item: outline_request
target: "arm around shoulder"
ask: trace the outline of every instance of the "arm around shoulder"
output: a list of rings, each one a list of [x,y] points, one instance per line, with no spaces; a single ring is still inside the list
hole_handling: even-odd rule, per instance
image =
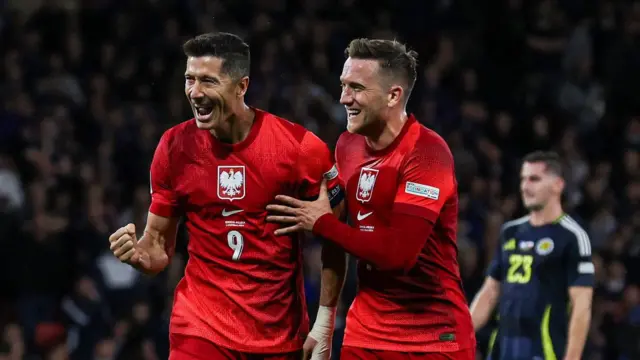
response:
[[[323,179],[327,181],[327,187],[331,205],[333,209],[338,205],[343,198],[337,167],[332,158],[332,155],[328,147],[324,142],[311,132],[307,132],[301,142],[297,165],[299,188],[299,197],[306,200],[317,198],[320,190],[320,186]]]

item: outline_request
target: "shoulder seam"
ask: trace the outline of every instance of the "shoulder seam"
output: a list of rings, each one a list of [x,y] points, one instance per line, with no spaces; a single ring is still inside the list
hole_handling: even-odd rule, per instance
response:
[[[573,219],[569,215],[565,215],[559,222],[560,225],[575,235],[577,242],[579,254],[581,257],[590,256],[591,254],[591,246],[589,237],[586,231]]]
[[[527,215],[522,217],[512,220],[506,222],[502,225],[501,230],[502,232],[509,228],[522,224],[528,221],[530,217],[531,216]]]

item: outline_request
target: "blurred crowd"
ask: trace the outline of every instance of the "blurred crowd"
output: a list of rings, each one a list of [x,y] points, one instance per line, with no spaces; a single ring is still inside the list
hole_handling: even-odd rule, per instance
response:
[[[221,30],[241,34],[253,47],[249,103],[305,125],[333,146],[345,124],[345,110],[337,103],[344,48],[353,37],[396,38],[420,53],[420,75],[408,108],[425,124],[446,138],[455,156],[460,195],[459,255],[466,293],[471,299],[481,284],[502,223],[522,214],[518,191],[520,157],[531,150],[554,149],[562,155],[567,169],[566,210],[590,232],[597,274],[592,325],[585,359],[640,359],[640,87],[640,2],[620,0],[414,0],[378,2],[359,0],[128,0],[0,0],[0,359],[160,360],[168,358],[167,326],[173,290],[182,273],[186,259],[184,232],[180,236],[178,250],[168,271],[155,278],[143,277],[110,255],[107,239],[110,232],[131,221],[142,229],[149,203],[148,181],[150,160],[162,131],[192,116],[183,92],[184,59],[180,44],[197,33]],[[309,241],[305,249],[306,286],[312,319],[317,305],[320,267],[319,242]],[[339,316],[334,349],[338,358],[345,312],[355,292],[355,278],[350,274]],[[478,333],[480,357],[486,349],[486,331]]]

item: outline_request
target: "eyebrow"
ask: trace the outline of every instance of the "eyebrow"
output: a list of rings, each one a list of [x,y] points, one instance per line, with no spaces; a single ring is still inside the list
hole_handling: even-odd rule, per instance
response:
[[[221,78],[220,80],[218,77],[207,75],[203,75],[199,76],[192,73],[186,72],[184,76],[187,77],[199,78],[204,80],[211,81],[221,82]]]
[[[341,84],[343,84],[348,85],[353,87],[353,86],[365,88],[365,85],[362,84],[357,82],[351,81],[345,81],[342,77],[340,80]]]

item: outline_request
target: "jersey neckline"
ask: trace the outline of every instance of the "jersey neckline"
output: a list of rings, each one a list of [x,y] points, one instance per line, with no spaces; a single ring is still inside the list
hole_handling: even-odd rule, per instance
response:
[[[250,106],[250,108],[254,113],[254,120],[249,131],[249,133],[245,139],[239,142],[234,144],[230,144],[222,142],[216,138],[213,134],[209,134],[209,137],[211,140],[212,147],[216,148],[220,148],[236,152],[244,149],[250,145],[256,138],[262,125],[266,112],[264,111]]]
[[[377,150],[370,147],[366,140],[366,137],[364,138],[365,146],[368,152],[373,155],[380,156],[385,155],[395,150],[408,131],[411,125],[416,122],[415,116],[413,114],[409,114],[405,123],[399,134],[396,137],[387,147]]]

